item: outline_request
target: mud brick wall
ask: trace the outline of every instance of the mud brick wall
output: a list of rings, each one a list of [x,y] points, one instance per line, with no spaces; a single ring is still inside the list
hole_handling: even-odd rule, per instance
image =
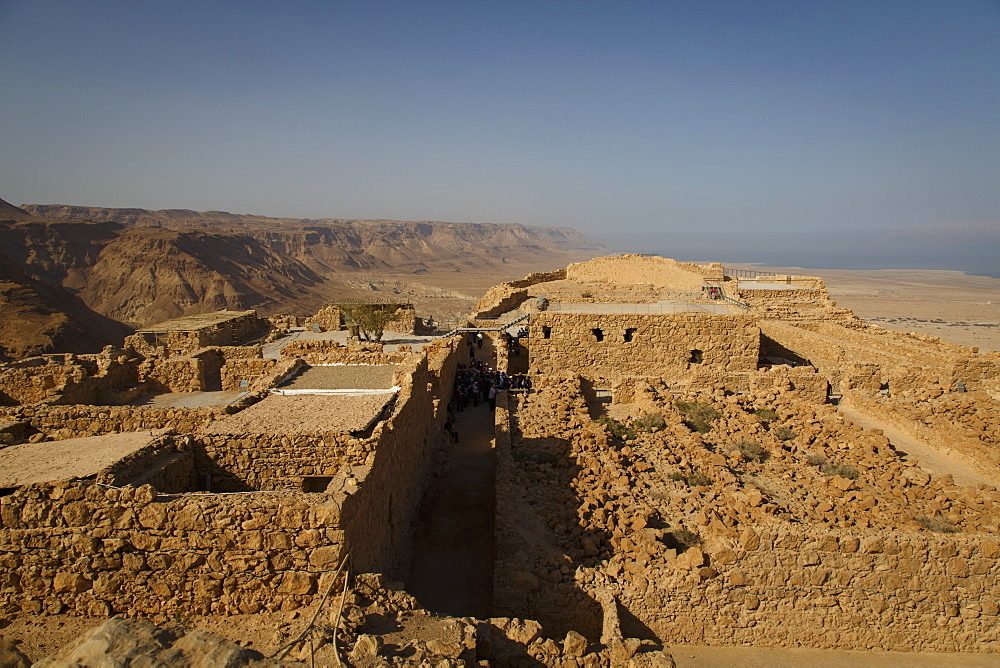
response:
[[[645,566],[624,563],[625,570],[636,573],[619,593],[621,604],[667,643],[747,644],[869,650],[995,651],[1000,634],[998,607],[1000,600],[1000,548],[994,538],[975,536],[833,532],[760,529],[744,531],[733,546],[708,555],[693,547],[664,564]]]
[[[229,495],[158,496],[151,487],[113,489],[82,483],[28,485],[0,499],[0,562],[3,566],[0,609],[3,613],[54,614],[65,611],[72,614],[146,616],[157,622],[192,614],[233,614],[292,609],[311,604],[340,561],[344,533],[338,529],[339,509],[327,495],[272,493]]]
[[[56,439],[90,436],[112,433],[164,429],[171,429],[183,433],[199,432],[208,422],[236,410],[218,407],[182,408],[139,407],[125,406],[90,406],[86,405],[58,406],[37,405],[5,408],[0,409],[0,414],[12,420],[27,422],[34,428]]]
[[[646,376],[669,376],[709,368],[733,372],[756,370],[759,351],[759,330],[750,316],[699,314],[650,315],[644,314],[559,314],[543,312],[532,316],[530,332],[531,369],[546,373],[568,368],[580,369],[589,377],[601,376],[611,378],[625,375]],[[694,350],[701,351],[702,362],[698,365],[690,362]],[[603,340],[597,341],[593,329],[601,329]],[[628,330],[632,330],[630,342],[623,341]]]

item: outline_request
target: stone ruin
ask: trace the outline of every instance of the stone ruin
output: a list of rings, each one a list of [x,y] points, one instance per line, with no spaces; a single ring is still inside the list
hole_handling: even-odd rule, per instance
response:
[[[1000,355],[870,326],[832,303],[820,278],[790,275],[739,277],[719,265],[693,265],[656,257],[604,257],[495,287],[484,296],[468,323],[495,344],[497,369],[532,377],[534,390],[500,393],[495,414],[496,512],[493,619],[443,621],[436,641],[416,643],[408,657],[459,665],[486,658],[503,665],[671,665],[664,644],[742,644],[815,648],[995,652],[998,644],[1000,459]],[[146,618],[159,624],[189,614],[253,614],[322,606],[347,553],[356,577],[338,631],[344,655],[357,665],[387,663],[384,638],[364,631],[366,615],[414,614],[419,605],[392,581],[405,580],[420,503],[441,451],[456,368],[467,359],[461,335],[389,351],[380,344],[344,345],[328,340],[290,340],[274,355],[246,339],[273,340],[302,320],[223,313],[160,331],[144,330],[98,355],[46,356],[0,366],[0,538],[1,616],[79,614]],[[962,465],[966,479],[926,469],[881,430],[853,422],[857,413],[919,441]],[[144,397],[195,392],[219,401],[196,406],[143,404]],[[526,330],[513,347],[501,343],[514,321]],[[327,309],[309,322],[332,324],[340,316]]]

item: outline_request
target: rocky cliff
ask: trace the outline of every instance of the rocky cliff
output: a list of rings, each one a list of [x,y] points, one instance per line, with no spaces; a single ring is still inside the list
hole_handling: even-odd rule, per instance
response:
[[[327,300],[381,295],[372,292],[389,291],[391,298],[414,302],[419,309],[429,308],[438,320],[468,312],[486,287],[536,269],[548,269],[601,254],[607,250],[570,228],[495,224],[361,220],[272,218],[212,211],[115,209],[53,205],[28,205],[18,208],[0,200],[0,250],[32,283],[31,291],[58,288],[98,316],[105,316],[137,328],[179,316],[216,310],[256,308],[263,314],[280,313],[312,314]],[[34,349],[52,349],[44,342]]]

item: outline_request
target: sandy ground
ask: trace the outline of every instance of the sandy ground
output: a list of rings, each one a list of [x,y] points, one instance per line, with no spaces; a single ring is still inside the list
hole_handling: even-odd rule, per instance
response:
[[[312,366],[281,387],[281,389],[386,389],[393,387],[393,376],[398,367],[394,365],[347,365],[343,366]]]
[[[143,431],[59,440],[42,443],[29,443],[0,448],[0,488],[10,488],[40,482],[65,480],[92,475],[148,444],[158,432]]]
[[[395,397],[394,393],[356,396],[332,396],[316,395],[270,396],[238,413],[213,422],[205,429],[206,433],[238,434],[245,433],[313,434],[323,432],[360,431],[366,429],[387,403]]]
[[[831,296],[840,306],[851,309],[859,317],[872,324],[899,331],[913,331],[938,336],[946,341],[1000,352],[1000,279],[969,275],[955,271],[931,270],[891,270],[861,271],[788,268],[749,267],[757,270],[818,276],[824,278]]]

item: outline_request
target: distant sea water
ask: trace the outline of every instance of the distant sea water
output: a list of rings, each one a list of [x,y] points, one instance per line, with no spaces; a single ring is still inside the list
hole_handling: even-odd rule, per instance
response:
[[[798,253],[790,251],[756,253],[752,255],[734,254],[721,254],[722,259],[710,260],[725,263],[755,264],[760,266],[789,267],[800,267],[804,269],[829,270],[882,270],[889,269],[912,270],[942,270],[959,271],[966,274],[1000,279],[1000,256],[959,258],[921,257],[874,257],[860,250],[857,254],[832,256],[814,253]],[[668,257],[680,258],[665,251],[658,254]],[[705,262],[703,255],[699,262]]]

